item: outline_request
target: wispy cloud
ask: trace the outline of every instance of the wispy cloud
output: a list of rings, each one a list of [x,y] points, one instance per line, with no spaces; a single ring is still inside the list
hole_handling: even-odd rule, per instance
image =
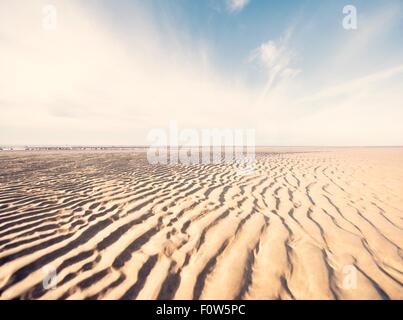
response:
[[[311,96],[303,98],[298,102],[302,103],[307,102],[321,101],[351,94],[357,94],[363,91],[365,91],[374,86],[381,85],[379,84],[387,81],[396,76],[403,74],[403,64],[392,67],[386,70],[379,71],[366,76],[351,80],[347,82],[326,88],[316,93]]]
[[[56,7],[60,16],[58,28],[50,33],[42,29],[41,7],[49,2],[45,0],[9,0],[0,3],[0,143],[71,144],[145,144],[148,129],[165,126],[174,118],[180,127],[204,128],[211,127],[225,127],[229,128],[252,127],[257,131],[257,144],[399,144],[403,144],[402,107],[403,62],[400,58],[357,70],[354,66],[354,51],[361,52],[375,41],[370,34],[364,44],[347,43],[346,47],[340,45],[350,34],[342,35],[342,39],[330,37],[337,50],[329,57],[318,54],[313,69],[303,63],[306,58],[295,40],[299,35],[297,28],[290,29],[282,36],[259,39],[250,47],[244,48],[242,41],[236,42],[245,53],[240,59],[239,64],[248,60],[249,64],[244,65],[257,80],[250,84],[246,74],[227,75],[214,59],[214,55],[219,48],[207,39],[192,37],[184,27],[173,22],[168,24],[172,29],[163,28],[139,3],[132,4],[138,10],[131,10],[131,19],[126,21],[122,30],[115,21],[88,4],[74,0],[57,2]],[[256,74],[252,64],[259,67],[260,75]],[[359,28],[368,28],[363,20]],[[369,52],[360,59],[368,59]],[[343,68],[348,61],[348,70]],[[235,61],[233,67],[238,71]]]
[[[276,42],[271,40],[261,44],[259,47],[253,50],[249,58],[249,62],[257,62],[265,72],[266,76],[266,83],[262,93],[261,98],[267,95],[270,90],[275,88],[278,84],[284,83],[293,78],[300,73],[299,69],[292,67],[292,65],[295,59],[295,55],[291,49],[289,49],[287,44],[292,32],[288,31],[280,40]]]
[[[141,14],[132,22],[136,24],[131,28],[130,39],[113,29],[107,19],[86,7],[79,1],[65,1],[58,3],[56,7],[60,17],[57,29],[49,32],[41,28],[42,18],[41,9],[47,2],[43,0],[32,0],[29,4],[24,1],[0,3],[0,20],[3,27],[0,31],[0,37],[9,41],[0,40],[0,134],[0,143],[38,143],[51,144],[55,143],[144,144],[149,128],[165,126],[173,118],[181,125],[190,127],[227,126],[237,126],[230,116],[224,124],[216,114],[232,114],[234,109],[241,110],[252,101],[251,92],[244,86],[222,76],[210,63],[206,48],[197,41],[182,42],[177,39],[161,42],[161,34],[156,35],[155,22],[151,19],[142,22]],[[18,29],[13,28],[16,20],[20,24]],[[56,133],[39,136],[39,132]]]
[[[251,0],[226,0],[227,2],[227,9],[231,12],[238,12],[242,10],[243,8],[247,6],[250,1]]]

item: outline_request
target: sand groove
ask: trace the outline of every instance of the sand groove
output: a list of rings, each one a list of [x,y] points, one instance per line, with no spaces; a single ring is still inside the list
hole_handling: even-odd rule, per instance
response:
[[[244,173],[236,163],[200,165],[149,165],[144,153],[135,151],[0,153],[0,298],[47,299],[283,299],[348,299],[352,298],[403,299],[403,152],[402,148],[374,149],[281,150],[261,149],[257,154],[256,171]],[[56,269],[57,286],[50,290],[43,289],[44,266]],[[355,267],[357,284],[353,289],[345,286],[346,268]]]

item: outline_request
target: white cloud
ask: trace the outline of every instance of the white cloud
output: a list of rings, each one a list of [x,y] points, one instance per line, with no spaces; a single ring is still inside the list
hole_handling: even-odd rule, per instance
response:
[[[262,44],[251,53],[249,60],[251,62],[258,62],[266,74],[266,84],[261,95],[262,100],[271,90],[275,90],[278,86],[286,84],[288,80],[293,79],[296,75],[300,73],[300,70],[292,67],[295,57],[294,53],[288,48],[287,43],[290,36],[289,31],[284,38],[277,42],[271,40]]]
[[[146,144],[147,131],[156,127],[167,127],[170,120],[177,120],[179,127],[204,128],[234,128],[251,127],[257,130],[257,144],[394,144],[403,143],[403,127],[401,123],[403,102],[401,65],[326,88],[321,88],[321,83],[308,83],[315,92],[298,94],[293,89],[295,84],[306,81],[307,77],[296,76],[301,67],[296,65],[295,53],[289,46],[289,31],[281,40],[264,42],[252,52],[249,60],[258,63],[267,78],[262,87],[251,87],[236,79],[226,77],[215,68],[209,57],[210,48],[196,40],[183,41],[167,38],[166,30],[162,33],[151,18],[139,8],[130,12],[135,16],[121,33],[117,26],[92,7],[86,7],[82,1],[61,1],[56,3],[59,19],[58,29],[50,32],[42,30],[42,6],[49,2],[44,0],[12,0],[0,2],[0,144]],[[319,66],[319,75],[323,78],[344,74],[343,69],[328,73],[329,65]],[[174,38],[177,31],[173,22],[170,34]]]
[[[403,64],[401,64],[388,69],[379,71],[366,76],[355,79],[336,85],[323,89],[316,93],[311,96],[305,97],[298,102],[300,103],[313,102],[318,101],[322,101],[335,98],[342,96],[360,93],[391,79],[403,73]]]
[[[227,9],[231,12],[238,12],[242,10],[245,6],[247,6],[250,1],[251,0],[227,0]]]
[[[274,100],[274,108],[270,109],[267,115],[258,126],[263,129],[259,132],[268,139],[268,144],[303,145],[325,145],[346,146],[369,145],[403,145],[403,128],[400,123],[403,107],[403,93],[400,89],[403,84],[403,65],[398,65],[389,69],[379,71],[369,75],[323,89],[312,95],[297,99],[290,99],[289,94],[278,97]]]
[[[344,81],[374,69],[382,60],[391,65],[399,63],[398,61],[393,61],[393,57],[400,54],[399,52],[387,52],[387,59],[385,55],[387,40],[391,33],[399,29],[399,23],[403,16],[403,7],[402,2],[391,1],[388,5],[378,6],[375,10],[369,11],[364,11],[357,7],[358,17],[358,29],[351,32],[340,27],[339,34],[332,35],[335,46],[333,51],[329,56],[325,56],[317,61],[317,68],[322,71],[323,77],[323,83],[332,83]],[[382,51],[382,56],[379,55]]]
[[[153,21],[141,19],[145,16],[140,10],[134,10],[130,34],[116,32],[116,27],[93,8],[84,7],[81,1],[61,1],[56,4],[59,19],[57,29],[50,32],[42,29],[42,7],[47,1],[33,0],[31,1],[5,1],[0,4],[0,116],[0,144],[66,144],[144,144],[149,129],[168,125],[170,120],[177,120],[180,126],[195,127],[235,127],[242,122],[238,118],[244,111],[244,107],[253,101],[252,93],[241,84],[223,77],[211,67],[208,55],[209,50],[195,41],[185,43],[161,37],[154,27]]]

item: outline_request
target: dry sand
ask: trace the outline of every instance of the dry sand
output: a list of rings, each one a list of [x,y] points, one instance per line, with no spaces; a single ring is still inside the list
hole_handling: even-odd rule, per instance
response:
[[[0,152],[0,298],[51,299],[294,299],[403,299],[403,148],[298,149],[260,149],[257,155],[257,170],[245,174],[232,164],[202,165],[149,165],[144,153],[128,151]],[[45,290],[42,283],[49,269],[55,268],[57,285],[54,289]]]

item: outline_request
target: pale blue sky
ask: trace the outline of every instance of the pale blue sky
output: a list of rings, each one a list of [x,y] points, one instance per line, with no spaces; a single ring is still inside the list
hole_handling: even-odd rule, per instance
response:
[[[271,39],[279,39],[287,29],[293,28],[290,46],[298,56],[298,63],[306,72],[305,77],[315,77],[318,67],[329,62],[335,50],[340,50],[346,43],[359,36],[375,23],[371,21],[389,10],[397,14],[392,19],[393,24],[385,30],[376,30],[373,38],[351,55],[345,65],[347,70],[338,73],[337,78],[344,79],[355,75],[359,76],[385,67],[389,67],[402,62],[403,44],[403,2],[399,0],[366,0],[358,1],[334,0],[330,1],[316,0],[288,0],[284,1],[270,0],[247,0],[245,7],[235,12],[228,12],[228,0],[213,0],[199,1],[185,0],[115,1],[95,1],[99,7],[110,15],[111,22],[117,27],[121,25],[121,32],[130,32],[130,16],[140,6],[150,13],[150,17],[158,27],[162,36],[172,37],[166,29],[175,28],[175,37],[184,42],[203,42],[209,47],[214,66],[229,75],[249,75],[254,71],[245,60],[253,49]],[[349,3],[357,7],[359,22],[358,31],[346,32],[341,26],[343,17],[342,8]],[[256,80],[256,74],[251,77],[252,82]]]
[[[172,119],[184,128],[255,128],[258,145],[403,145],[403,131],[400,120],[403,115],[403,0],[323,1],[319,0],[283,1],[253,0],[184,0],[50,1],[34,0],[29,2],[5,0],[0,7],[0,144],[146,144],[147,131],[157,127],[167,127]],[[353,4],[358,11],[358,30],[345,30],[342,26],[343,6]],[[44,17],[42,9],[45,4],[53,4],[57,10],[57,28],[50,32],[40,27]]]

